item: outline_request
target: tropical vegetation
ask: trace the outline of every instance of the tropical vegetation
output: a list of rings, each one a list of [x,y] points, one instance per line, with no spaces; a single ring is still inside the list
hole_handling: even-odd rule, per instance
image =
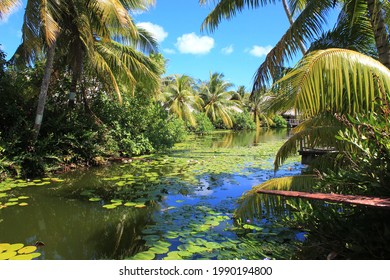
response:
[[[388,184],[384,181],[388,176],[389,123],[388,119],[390,91],[390,47],[388,32],[389,23],[388,19],[389,1],[351,1],[282,1],[290,22],[290,27],[271,51],[257,70],[251,100],[259,99],[259,93],[273,80],[273,86],[261,104],[266,112],[284,112],[294,110],[302,122],[293,131],[292,135],[278,151],[274,164],[276,172],[288,157],[297,154],[299,149],[328,149],[331,153],[317,158],[301,176],[276,178],[255,187],[242,197],[237,215],[244,219],[262,215],[266,203],[290,208],[291,216],[285,217],[289,224],[302,227],[309,232],[307,246],[315,249],[317,258],[359,258],[363,256],[371,258],[385,258],[389,256],[388,250],[382,250],[369,236],[376,236],[382,241],[388,238],[386,214],[379,211],[337,204],[333,207],[323,202],[263,197],[256,192],[261,189],[298,190],[302,191],[388,197]],[[204,21],[202,27],[213,31],[223,19],[229,19],[245,8],[259,8],[275,1],[239,1],[219,0],[215,8]],[[328,12],[335,7],[341,10],[335,28],[325,33],[322,29]],[[280,74],[280,70],[300,49],[304,56],[295,67]],[[368,223],[375,215],[379,220],[378,226],[374,231]],[[386,241],[380,246],[388,248]],[[208,1],[200,1],[202,5]]]

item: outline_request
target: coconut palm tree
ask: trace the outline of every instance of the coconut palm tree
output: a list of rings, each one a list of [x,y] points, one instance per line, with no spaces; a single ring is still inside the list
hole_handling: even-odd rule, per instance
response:
[[[370,57],[351,50],[341,49],[328,49],[314,52],[304,57],[295,68],[279,81],[280,88],[283,89],[268,106],[268,110],[281,111],[294,107],[305,121],[295,129],[296,134],[288,140],[278,152],[275,162],[276,170],[286,157],[296,151],[301,140],[307,140],[309,145],[321,145],[331,147],[343,145],[335,140],[335,136],[340,129],[340,125],[335,116],[352,115],[359,113],[366,113],[375,112],[382,103],[389,99],[390,81],[390,70],[378,61]]]
[[[274,79],[279,67],[285,64],[287,61],[292,59],[301,48],[301,44],[309,44],[322,34],[322,27],[325,22],[330,10],[337,6],[336,3],[340,3],[342,6],[341,10],[347,11],[351,17],[354,24],[358,24],[362,23],[363,29],[355,29],[354,32],[358,31],[362,34],[367,31],[366,26],[366,22],[370,22],[371,31],[374,35],[376,47],[379,59],[386,67],[390,68],[390,45],[387,30],[389,26],[389,16],[385,13],[390,10],[388,1],[372,0],[350,0],[346,1],[324,0],[291,0],[290,5],[293,14],[298,11],[299,14],[286,32],[275,46],[266,57],[265,61],[260,66],[256,72],[255,77],[255,81],[252,92],[262,88],[267,85]],[[243,1],[231,0],[219,0],[215,8],[205,20],[202,26],[212,31],[217,27],[222,18],[229,19],[246,7],[251,8],[256,8],[269,3],[273,3],[276,1],[271,1],[247,0]],[[201,4],[208,1],[201,0]],[[365,18],[363,22],[360,21]]]
[[[146,32],[137,28],[128,13],[128,9],[145,8],[153,0],[124,1],[82,1],[78,0],[68,1],[51,1],[29,0],[27,4],[23,29],[23,42],[17,52],[27,60],[32,60],[45,49],[47,54],[45,73],[42,83],[34,129],[34,138],[37,139],[40,130],[50,77],[52,71],[54,55],[57,46],[61,46],[61,54],[67,58],[72,77],[71,92],[75,93],[77,85],[85,71],[98,78],[106,85],[117,93],[119,101],[121,96],[118,82],[121,80],[125,81],[134,89],[136,82],[150,78],[150,84],[157,88],[158,84],[157,66],[148,58],[135,49],[149,49],[155,45]],[[74,94],[71,94],[71,102]]]
[[[18,0],[1,0],[0,3],[0,19],[3,19],[5,15],[9,14],[12,10],[13,9],[19,5],[20,5],[21,2]]]
[[[210,79],[200,87],[200,94],[204,102],[204,110],[206,115],[215,123],[219,117],[227,127],[230,128],[234,125],[231,117],[231,115],[234,111],[241,111],[240,107],[240,102],[231,98],[234,96],[235,91],[228,91],[234,85],[223,80],[224,76],[222,73],[210,73]]]
[[[193,88],[194,84],[194,80],[190,77],[186,75],[175,75],[166,78],[164,82],[165,86],[162,91],[162,101],[164,105],[169,111],[171,113],[175,115],[181,119],[187,122],[194,127],[196,126],[195,113],[202,109],[203,102],[201,98],[196,94]]]
[[[341,49],[327,49],[313,52],[303,58],[296,67],[278,82],[286,89],[271,102],[270,108],[279,109],[295,107],[306,120],[294,129],[294,133],[282,146],[277,153],[274,165],[276,170],[281,166],[286,158],[296,153],[302,140],[306,141],[307,145],[315,147],[321,146],[328,147],[334,147],[340,152],[326,157],[326,161],[321,161],[322,167],[318,172],[324,172],[328,168],[333,169],[336,162],[345,163],[348,158],[348,154],[361,152],[362,148],[353,141],[349,141],[335,136],[342,135],[348,135],[346,123],[348,117],[365,116],[383,114],[383,107],[386,112],[390,112],[389,102],[390,98],[390,70],[385,66],[373,58],[351,50]],[[239,215],[245,215],[261,209],[260,201],[256,191],[264,188],[288,190],[310,190],[319,178],[313,174],[273,179],[254,187],[251,191],[243,195],[238,211]],[[358,135],[358,131],[353,132]]]

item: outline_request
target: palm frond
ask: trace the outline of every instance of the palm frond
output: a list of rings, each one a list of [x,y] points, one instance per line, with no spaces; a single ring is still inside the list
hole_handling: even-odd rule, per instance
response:
[[[281,66],[285,65],[287,61],[291,60],[300,50],[301,43],[308,44],[316,38],[319,37],[323,30],[323,26],[326,21],[326,17],[328,13],[332,8],[333,0],[324,0],[322,1],[308,1],[306,7],[299,15],[294,22],[274,47],[267,55],[264,62],[259,67],[255,74],[252,92],[253,93],[269,85],[271,81],[275,78]]]
[[[220,22],[224,19],[230,20],[232,18],[238,13],[242,11],[245,8],[252,8],[250,9],[257,8],[269,4],[273,4],[277,1],[273,0],[242,0],[238,1],[226,0],[219,0],[217,4],[209,15],[206,17],[201,26],[201,30],[207,30],[213,32],[218,26]],[[205,5],[206,3],[212,1],[205,0],[199,0],[200,5]],[[214,3],[218,1],[213,1]]]
[[[336,136],[341,129],[345,128],[342,123],[338,121],[335,117],[329,114],[323,114],[307,120],[298,125],[293,131],[294,134],[280,147],[275,157],[274,166],[276,172],[288,157],[297,155],[298,152],[304,144],[306,148],[333,148],[336,150],[343,150],[345,147],[341,141],[337,141]]]
[[[328,49],[313,52],[304,57],[298,64],[296,68],[284,76],[278,83],[282,91],[280,95],[275,98],[274,104],[280,104],[280,100],[289,100],[289,104],[294,103],[294,107],[299,111],[303,118],[311,117],[323,112],[346,114],[351,114],[374,111],[375,105],[383,99],[379,85],[380,85],[385,93],[390,94],[390,70],[375,59],[351,50],[341,49]]]
[[[297,176],[291,176],[271,179],[259,185],[255,186],[249,191],[243,194],[238,202],[238,206],[235,211],[235,216],[243,220],[252,219],[266,212],[271,215],[277,212],[284,214],[286,210],[286,198],[278,196],[265,195],[257,192],[260,189],[285,190],[310,191],[317,183],[319,179],[313,175],[301,175]]]
[[[0,19],[2,19],[14,9],[19,6],[20,6],[21,2],[20,0],[2,0],[0,3]]]

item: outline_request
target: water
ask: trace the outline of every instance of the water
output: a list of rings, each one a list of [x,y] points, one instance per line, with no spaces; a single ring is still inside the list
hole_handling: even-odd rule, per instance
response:
[[[237,200],[244,192],[274,176],[272,168],[272,157],[288,135],[287,130],[263,130],[256,132],[219,132],[205,137],[192,137],[165,154],[144,157],[131,162],[71,172],[60,176],[61,182],[45,181],[37,182],[38,186],[15,188],[6,192],[7,196],[0,199],[4,203],[11,198],[26,196],[28,205],[23,207],[17,205],[0,209],[0,243],[22,243],[29,245],[41,240],[46,246],[39,248],[40,259],[109,259],[136,258],[173,259],[187,258],[192,259],[279,258],[287,252],[292,253],[297,242],[302,239],[302,234],[272,225],[272,219],[266,218],[248,222],[252,229],[237,228],[233,215]],[[293,161],[280,171],[276,176],[299,174],[301,166]],[[51,182],[41,186],[40,182]]]

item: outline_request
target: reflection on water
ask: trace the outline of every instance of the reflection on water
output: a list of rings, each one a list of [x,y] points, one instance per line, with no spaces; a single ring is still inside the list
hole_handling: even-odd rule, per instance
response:
[[[131,256],[147,247],[143,238],[147,226],[159,226],[165,224],[169,218],[167,210],[172,208],[183,209],[192,205],[202,210],[207,206],[231,216],[235,206],[235,201],[245,191],[271,177],[273,173],[270,168],[266,169],[257,166],[260,158],[251,154],[258,152],[263,143],[281,143],[287,136],[287,130],[262,130],[250,132],[219,132],[208,136],[189,139],[188,143],[177,148],[167,155],[161,155],[152,159],[139,160],[127,165],[115,165],[63,174],[64,182],[51,184],[46,187],[15,189],[11,191],[10,196],[27,195],[29,198],[27,207],[11,207],[0,209],[0,242],[33,244],[37,241],[45,242],[45,246],[40,249],[42,259],[118,259]],[[115,199],[145,203],[146,207],[138,208],[121,206],[109,211],[101,206]],[[231,232],[219,230],[218,234],[232,238],[239,238]],[[91,202],[87,199],[96,195],[103,200],[97,202]],[[236,154],[228,154],[229,150],[237,147],[241,150]],[[240,165],[233,171],[228,171],[231,165]],[[267,157],[261,160],[265,163],[273,161]],[[232,222],[228,221],[225,226],[231,226]],[[248,166],[245,156],[251,161]],[[247,150],[256,146],[258,150]],[[216,166],[220,166],[217,173]],[[180,244],[177,237],[176,244]]]

